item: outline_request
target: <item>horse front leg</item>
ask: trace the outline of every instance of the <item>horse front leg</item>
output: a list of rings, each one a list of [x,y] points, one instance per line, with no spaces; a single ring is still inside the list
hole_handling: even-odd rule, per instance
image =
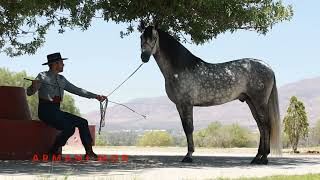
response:
[[[192,162],[192,155],[194,151],[193,132],[194,129],[193,124],[193,107],[192,105],[180,104],[176,106],[180,116],[184,131],[186,135],[188,146],[188,152],[184,158],[183,158],[182,162]]]

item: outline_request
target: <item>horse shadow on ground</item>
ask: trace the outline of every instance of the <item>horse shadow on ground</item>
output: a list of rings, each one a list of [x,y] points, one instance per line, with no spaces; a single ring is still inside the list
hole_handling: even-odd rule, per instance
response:
[[[76,161],[74,160],[66,162],[62,161],[54,162],[34,162],[30,160],[4,160],[0,161],[0,175],[6,174],[7,175],[41,175],[45,174],[64,175],[83,175],[106,174],[111,172],[115,172],[119,175],[132,172],[139,172],[150,169],[157,168],[185,168],[192,169],[215,168],[239,168],[246,169],[266,167],[270,166],[282,169],[286,169],[295,168],[302,165],[318,165],[320,158],[312,157],[308,158],[304,157],[287,158],[283,157],[278,158],[274,157],[269,158],[269,165],[249,165],[253,157],[225,156],[194,156],[194,163],[184,163],[180,162],[183,158],[183,156],[160,156],[150,155],[146,156],[138,155],[128,155],[128,161],[120,161],[116,162],[106,161]]]

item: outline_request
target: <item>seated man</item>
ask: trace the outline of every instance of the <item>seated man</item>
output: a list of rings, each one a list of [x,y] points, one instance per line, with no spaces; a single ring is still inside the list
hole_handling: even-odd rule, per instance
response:
[[[63,76],[58,74],[63,71],[64,64],[62,60],[66,60],[68,58],[62,58],[60,53],[56,53],[47,55],[47,62],[41,65],[49,65],[49,70],[44,72],[39,73],[35,80],[32,81],[32,85],[27,88],[27,95],[30,96],[34,94],[38,91],[39,100],[38,111],[38,116],[43,123],[62,131],[57,137],[54,144],[50,150],[49,154],[58,154],[59,148],[65,145],[69,137],[73,135],[75,131],[75,127],[78,127],[80,135],[81,140],[86,152],[86,156],[93,158],[97,158],[97,155],[93,152],[92,147],[92,138],[89,129],[87,120],[69,113],[60,110],[60,102],[63,100],[64,90],[77,95],[88,98],[94,98],[99,101],[103,101],[108,98],[102,95],[98,95],[77,87],[72,84]]]

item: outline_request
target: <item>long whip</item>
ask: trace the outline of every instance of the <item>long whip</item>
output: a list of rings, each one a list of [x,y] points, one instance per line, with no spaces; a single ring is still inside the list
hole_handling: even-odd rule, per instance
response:
[[[106,99],[104,102],[100,102],[100,116],[101,116],[99,128],[99,134],[100,136],[101,128],[105,126],[105,121],[106,111],[108,103],[108,102]],[[112,91],[106,96],[109,96],[111,95],[117,90],[129,79],[141,68],[144,63],[141,63],[127,78]],[[114,102],[109,100],[109,102],[119,105],[123,106],[124,107],[141,116],[146,119],[146,116],[139,113],[125,105],[120,103]]]

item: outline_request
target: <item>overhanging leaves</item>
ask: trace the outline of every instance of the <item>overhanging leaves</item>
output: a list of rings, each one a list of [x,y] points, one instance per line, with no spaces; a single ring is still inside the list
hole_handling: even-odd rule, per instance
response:
[[[167,31],[179,40],[186,40],[184,35],[190,35],[192,43],[201,44],[207,42],[214,38],[221,33],[228,31],[233,32],[239,29],[252,30],[265,35],[271,27],[275,24],[285,20],[290,20],[293,14],[292,6],[284,6],[281,1],[263,0],[141,0],[137,1],[127,0],[56,0],[52,1],[46,0],[33,1],[27,0],[0,0],[0,50],[10,56],[17,56],[25,54],[34,54],[38,48],[42,46],[45,42],[45,34],[50,27],[58,27],[58,33],[63,33],[67,28],[71,29],[78,28],[82,30],[88,30],[94,18],[101,18],[106,21],[113,21],[117,23],[127,23],[128,27],[120,36],[128,35],[137,29],[141,31],[139,27],[139,22],[143,22],[147,25],[153,25],[157,24],[161,29]]]

